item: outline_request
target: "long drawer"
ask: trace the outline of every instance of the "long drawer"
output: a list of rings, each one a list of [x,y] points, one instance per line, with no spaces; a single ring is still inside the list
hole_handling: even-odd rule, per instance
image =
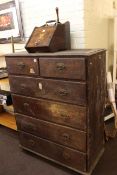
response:
[[[44,77],[48,77],[63,78],[71,79],[84,80],[86,79],[85,64],[85,58],[55,58],[56,57],[52,58],[48,58],[44,57],[46,58],[39,58],[40,72],[40,76]]]
[[[63,165],[68,167],[71,168],[81,171],[86,171],[86,154],[63,146],[50,141],[45,140],[38,137],[36,137],[30,134],[28,134],[24,132],[20,132],[19,134],[20,140],[21,145],[25,148],[29,150],[39,154],[49,159],[57,162],[58,163],[63,164]]]
[[[45,139],[50,140],[63,145],[76,149],[83,152],[86,152],[86,134],[85,132],[74,129],[56,124],[51,123],[46,121],[38,120],[24,115],[18,114],[16,114],[16,118],[18,130],[22,130],[23,131],[28,132],[35,135]]]
[[[10,57],[6,57],[7,68],[9,73],[10,74],[14,74],[18,75],[16,74],[22,75],[37,76],[39,76],[39,65],[38,60],[35,56],[34,58],[32,57],[14,57],[11,59]]]
[[[86,119],[86,107],[62,103],[50,101],[48,100],[36,99],[19,95],[12,94],[12,97],[15,110],[16,113],[20,113],[23,114],[28,115],[35,118],[52,122],[79,129],[85,131],[86,131],[86,124],[87,126]]]
[[[48,79],[36,78],[27,77],[13,76],[9,76],[11,88],[11,92],[28,96],[35,97],[40,97],[42,98],[54,100],[76,104],[85,106],[87,102],[86,97],[86,83],[82,82],[77,82],[65,81]]]

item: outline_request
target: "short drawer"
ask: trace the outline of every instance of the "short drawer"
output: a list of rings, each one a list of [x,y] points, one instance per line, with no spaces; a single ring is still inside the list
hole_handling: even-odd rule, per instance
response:
[[[46,79],[36,78],[10,76],[10,78],[9,76],[10,82],[11,92],[29,96],[34,97],[40,97],[46,99],[54,100],[58,101],[65,102],[82,105],[86,105],[86,83],[80,82],[65,81],[57,80]]]
[[[57,163],[63,164],[63,165],[68,167],[74,169],[81,171],[86,171],[86,154],[63,146],[50,141],[45,140],[38,137],[36,137],[30,134],[28,134],[24,132],[19,132],[20,142],[23,147],[24,148],[36,153],[37,154],[39,154],[41,156],[56,162]]]
[[[19,113],[31,116],[35,118],[52,122],[67,126],[72,126],[70,127],[76,128],[81,130],[86,131],[86,124],[87,126],[86,119],[86,107],[79,106],[75,105],[67,104],[63,103],[55,102],[48,100],[36,99],[17,95],[13,94],[12,96],[13,100],[13,103],[15,110],[16,113]]]
[[[49,77],[64,78],[71,79],[84,80],[86,79],[85,64],[85,58],[41,58],[39,59],[40,71],[40,75],[43,77]]]
[[[20,94],[34,97],[37,97],[37,93],[39,90],[38,86],[38,82],[37,79],[31,77],[15,76],[12,75],[12,77],[10,74],[9,79],[11,92]]]
[[[38,60],[37,58],[27,57],[16,57],[10,58],[12,57],[6,57],[6,61],[9,74],[14,74],[27,75],[34,76],[39,75],[39,71]]]
[[[24,115],[18,114],[16,116],[17,125],[18,129],[19,130],[30,133],[45,139],[50,140],[63,145],[66,146],[79,150],[79,151],[86,152],[86,134],[85,132],[74,129],[56,124],[45,121],[35,119]]]

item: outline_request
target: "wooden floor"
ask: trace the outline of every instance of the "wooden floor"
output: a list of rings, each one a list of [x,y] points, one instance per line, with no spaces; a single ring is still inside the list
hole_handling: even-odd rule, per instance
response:
[[[9,80],[8,78],[3,78],[5,79],[0,79],[0,88],[3,90],[10,91]]]
[[[5,126],[14,130],[18,130],[17,129],[16,123],[15,116],[9,113],[5,112],[2,112],[1,114],[2,108],[0,111],[0,125],[1,125]],[[9,80],[8,78],[3,78],[5,79],[0,79],[0,88],[3,90],[10,91]],[[10,106],[5,106],[7,107],[4,106],[6,110],[4,111],[13,111],[13,106],[12,105]]]
[[[18,130],[17,129],[16,123],[15,116],[6,112],[2,112],[4,113],[0,113],[0,125],[3,125],[14,130]]]

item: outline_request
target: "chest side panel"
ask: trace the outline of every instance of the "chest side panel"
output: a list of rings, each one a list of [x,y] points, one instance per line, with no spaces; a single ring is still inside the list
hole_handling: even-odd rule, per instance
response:
[[[87,151],[88,157],[88,168],[90,168],[93,163],[102,149],[103,149],[104,143],[104,121],[103,114],[105,102],[106,86],[106,67],[105,69],[106,64],[105,61],[106,57],[105,52],[101,52],[101,53],[96,54],[89,58],[87,62],[88,70],[87,75],[88,73],[88,84],[87,88],[88,102],[88,108],[87,115],[88,125],[87,136],[88,153]]]

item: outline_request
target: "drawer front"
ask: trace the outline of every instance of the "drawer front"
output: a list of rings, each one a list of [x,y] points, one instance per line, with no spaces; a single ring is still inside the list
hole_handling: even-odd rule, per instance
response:
[[[39,99],[30,98],[16,95],[13,94],[12,97],[15,110],[16,113],[19,113],[31,116],[35,118],[44,120],[49,121],[60,124],[73,127],[81,130],[86,131],[86,107],[76,106],[78,105],[73,105],[62,103],[55,102]]]
[[[60,144],[76,149],[83,152],[86,152],[86,134],[85,132],[70,128],[71,127],[67,127],[59,125],[44,121],[35,119],[33,118],[18,114],[16,115],[18,130],[22,130],[23,131],[28,132],[35,135],[48,140],[53,141]]]
[[[38,79],[39,88],[40,90],[38,94],[38,96],[44,98],[58,101],[71,103],[73,104],[86,105],[86,83],[73,82],[69,81],[54,80],[46,79]]]
[[[11,92],[25,95],[35,97],[37,96],[37,91],[39,91],[38,88],[39,90],[38,86],[38,82],[37,79],[30,77],[13,76],[11,76],[11,75],[9,76],[10,86]]]
[[[9,74],[14,74],[27,75],[34,76],[39,75],[39,71],[38,60],[37,58],[27,57],[13,57],[11,60],[11,57],[6,57],[6,61]]]
[[[85,64],[85,59],[83,58],[41,58],[39,59],[40,71],[40,75],[43,77],[51,77],[62,78],[73,79],[84,80],[86,79]]]
[[[54,161],[54,159],[57,163],[64,164],[62,165],[67,166],[80,171],[86,171],[86,154],[63,146],[58,144],[56,144],[50,141],[45,140],[23,132],[20,132],[19,137],[20,135],[20,142],[22,146],[30,150],[34,151],[34,152],[43,156],[46,157],[46,158]]]
[[[20,77],[10,76],[10,83],[11,91],[14,93],[22,94],[23,95],[27,95],[33,97],[39,97],[47,99],[61,101],[61,102],[65,102],[82,105],[86,105],[86,83],[73,82],[69,81],[52,80],[37,78],[39,79],[34,78],[24,77]]]

